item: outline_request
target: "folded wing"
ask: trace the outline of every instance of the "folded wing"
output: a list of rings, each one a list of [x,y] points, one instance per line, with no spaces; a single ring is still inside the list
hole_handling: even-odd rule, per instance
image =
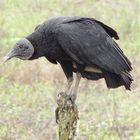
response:
[[[62,48],[73,60],[74,61],[80,64],[82,64],[90,66],[96,66],[106,71],[112,72],[117,74],[121,74],[123,72],[128,72],[132,69],[131,66],[130,62],[127,58],[123,53],[122,51],[111,37],[101,25],[97,22],[93,20],[85,19],[83,20],[79,20],[71,22],[66,22],[60,25],[59,26],[56,31],[56,37],[58,41],[58,42]]]

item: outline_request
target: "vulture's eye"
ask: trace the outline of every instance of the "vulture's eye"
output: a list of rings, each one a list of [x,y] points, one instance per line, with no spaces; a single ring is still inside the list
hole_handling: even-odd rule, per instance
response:
[[[28,49],[28,46],[23,46],[21,45],[19,46],[20,50],[24,51]]]
[[[21,46],[17,46],[21,49],[24,47],[20,45]]]

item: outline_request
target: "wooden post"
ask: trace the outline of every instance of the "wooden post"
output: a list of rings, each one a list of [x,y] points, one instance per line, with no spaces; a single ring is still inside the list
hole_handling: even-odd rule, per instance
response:
[[[58,106],[58,108],[56,110],[56,121],[59,127],[59,140],[74,140],[74,138],[76,135],[77,125],[79,117],[78,114],[78,109],[76,105],[71,103],[71,101],[67,101],[66,98],[67,98],[67,94],[64,92],[62,92],[58,94],[57,102]]]

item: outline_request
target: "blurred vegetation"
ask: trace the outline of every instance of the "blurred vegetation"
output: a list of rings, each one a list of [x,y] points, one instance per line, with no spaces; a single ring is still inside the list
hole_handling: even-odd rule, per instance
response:
[[[101,21],[114,28],[119,34],[120,38],[117,42],[125,53],[131,60],[134,68],[133,72],[134,82],[132,86],[132,92],[127,92],[122,88],[114,90],[107,90],[103,80],[93,82],[84,80],[81,82],[78,95],[78,104],[80,112],[80,122],[79,131],[77,139],[82,140],[140,140],[140,101],[139,103],[140,95],[140,90],[139,86],[140,80],[139,70],[140,66],[140,15],[139,13],[140,9],[140,1],[138,0],[90,0],[26,0],[22,1],[16,0],[0,0],[0,58],[2,58],[6,53],[15,43],[18,39],[31,33],[38,24],[49,18],[59,16],[69,16],[76,15],[92,17]],[[55,100],[57,93],[65,89],[66,81],[63,73],[60,67],[49,63],[43,58],[32,61],[11,60],[5,64],[0,64],[0,91],[1,89],[0,98],[0,140],[47,140],[45,139],[53,140],[57,138],[57,130],[54,113],[56,106],[56,102]]]

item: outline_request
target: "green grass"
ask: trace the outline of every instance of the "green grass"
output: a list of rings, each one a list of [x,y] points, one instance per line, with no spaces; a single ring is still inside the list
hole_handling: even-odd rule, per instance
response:
[[[2,78],[0,80],[0,87],[1,91],[0,98],[0,138],[13,140],[17,139],[26,140],[30,140],[35,138],[39,140],[51,139],[50,140],[56,139],[57,135],[57,126],[55,122],[55,110],[57,106],[56,103],[56,94],[62,90],[60,88],[58,92],[59,85],[53,86],[49,84],[36,82],[32,85],[22,85],[18,83],[14,82],[14,83]],[[88,140],[120,140],[129,138],[133,140],[139,140],[140,134],[140,115],[140,102],[138,102],[139,95],[139,91],[135,91],[134,94],[127,93],[123,93],[119,90],[115,91],[111,90],[111,91],[101,89],[97,90],[98,87],[91,87],[87,89],[85,86],[81,85],[78,97],[78,103],[80,114],[80,121],[79,130],[77,138],[79,140],[81,140],[83,137]]]
[[[101,1],[93,0],[66,0],[62,1],[56,0],[26,0],[22,1],[16,0],[0,0],[0,56],[1,60],[4,55],[15,43],[18,39],[31,33],[38,24],[51,17],[65,15],[79,15],[93,17],[104,22],[117,30],[117,31],[120,36],[120,40],[117,42],[125,53],[132,61],[134,70],[133,71],[134,83],[132,86],[132,92],[127,92],[122,88],[114,90],[110,90],[106,89],[105,83],[101,80],[97,82],[90,82],[83,79],[80,85],[77,102],[80,112],[80,122],[77,140],[140,140],[140,90],[139,86],[140,78],[139,74],[140,54],[140,13],[139,15],[140,7],[140,0],[129,1],[131,0],[120,0],[116,1],[110,0],[99,0]],[[14,59],[4,64],[0,64],[0,140],[52,140],[57,139],[57,126],[55,122],[55,110],[57,106],[56,101],[56,94],[65,89],[66,80],[60,67],[51,64],[42,58],[34,61],[22,61]]]

